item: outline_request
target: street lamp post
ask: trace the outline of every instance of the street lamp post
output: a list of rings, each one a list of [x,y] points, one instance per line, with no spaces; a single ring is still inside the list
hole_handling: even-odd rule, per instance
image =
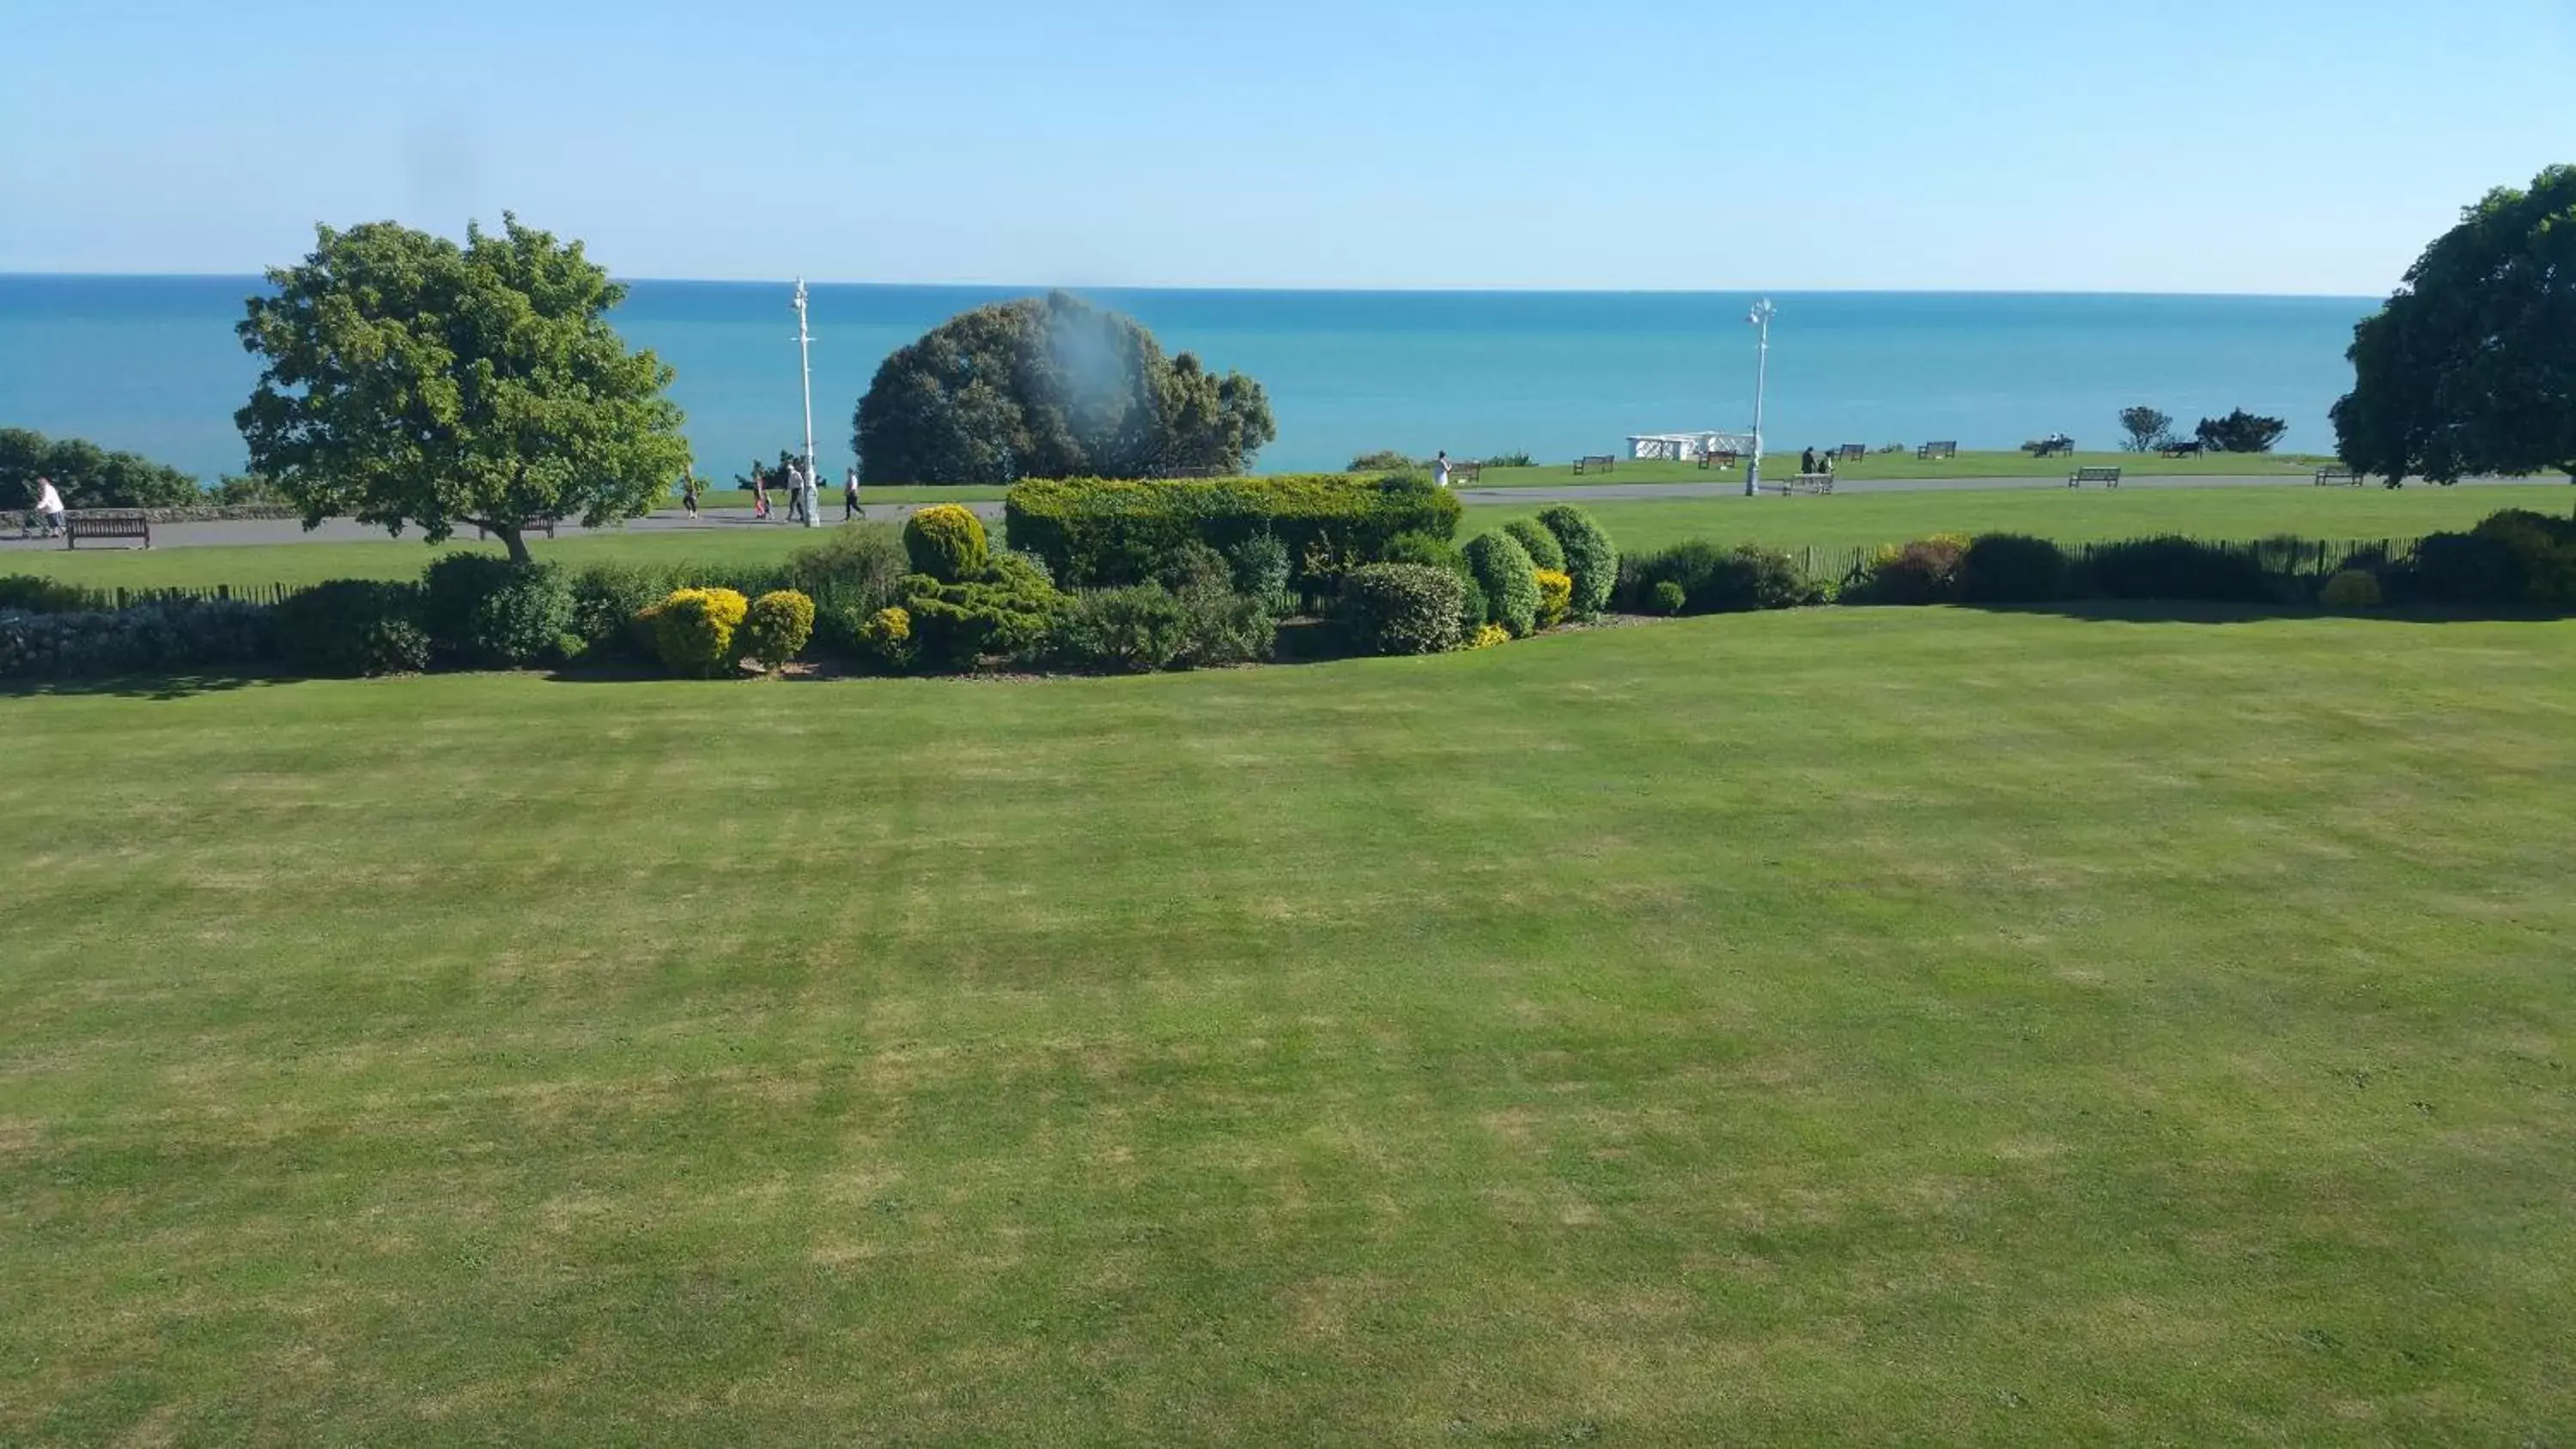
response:
[[[803,388],[804,435],[803,474],[800,484],[804,526],[810,528],[819,527],[818,487],[813,427],[810,349],[811,338],[808,323],[808,292],[804,279],[798,278],[793,304],[799,319],[799,340]]]
[[[1747,469],[1745,495],[1749,497],[1758,496],[1761,458],[1764,448],[1762,426],[1767,380],[1768,332],[1777,308],[1767,296],[1756,303],[1748,315],[1748,322],[1758,329],[1757,388],[1753,424],[1752,450]]]

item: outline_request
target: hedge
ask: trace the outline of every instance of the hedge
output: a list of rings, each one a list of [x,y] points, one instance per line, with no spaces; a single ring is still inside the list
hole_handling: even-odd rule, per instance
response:
[[[1075,588],[1119,586],[1155,580],[1169,555],[1195,539],[1231,557],[1264,532],[1284,544],[1297,584],[1379,560],[1397,535],[1420,532],[1442,540],[1453,537],[1463,510],[1455,497],[1410,474],[1371,478],[1337,475],[1289,475],[1197,481],[1175,480],[1119,481],[1093,479],[1024,482],[1013,487],[1004,504],[1010,545],[1045,560],[1060,587]]]

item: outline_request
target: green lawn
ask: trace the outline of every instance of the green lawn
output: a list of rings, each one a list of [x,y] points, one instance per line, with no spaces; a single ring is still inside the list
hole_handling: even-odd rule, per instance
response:
[[[1884,479],[2065,477],[2077,466],[2121,466],[2129,476],[2205,477],[2278,475],[2306,477],[2334,461],[2320,456],[2293,454],[2215,454],[2197,458],[2163,459],[2151,454],[2087,452],[2041,460],[2022,452],[1963,452],[1954,459],[1923,463],[1911,453],[1877,454],[1836,467],[1837,476],[1855,481]],[[1657,463],[1620,459],[1612,472],[1574,475],[1571,459],[1525,469],[1484,470],[1478,486],[1512,487],[1674,482],[1709,483],[1742,482],[1743,471],[1702,470],[1695,464]],[[1793,449],[1764,455],[1765,478],[1779,478],[1797,473],[1800,453]]]
[[[12,902],[0,938],[0,1442],[1365,1444],[2555,1443],[2576,1416],[2565,1338],[2576,1313],[2576,899],[2565,887],[2576,791],[2576,622],[2176,621],[1842,610],[1701,620],[1562,637],[1439,659],[1059,683],[606,684],[502,676],[4,696]]]
[[[2507,506],[2565,513],[2576,501],[2576,490],[2559,483],[2508,487],[2373,489],[2216,488],[2139,490],[1996,490],[1748,499],[1733,497],[1603,502],[1589,505],[1625,548],[1650,548],[1693,537],[1825,548],[1861,547],[1939,532],[2021,531],[2072,542],[2176,532],[2229,540],[2288,534],[2339,539],[2408,537],[2469,524]],[[109,587],[301,584],[337,577],[410,577],[435,555],[414,540],[116,551],[14,550],[0,553],[0,573],[37,572]],[[696,532],[574,537],[531,545],[539,555],[574,563],[606,557],[645,557],[717,564],[776,561],[816,536],[784,525],[761,529],[715,526]],[[1535,511],[1534,506],[1470,508],[1468,533]]]

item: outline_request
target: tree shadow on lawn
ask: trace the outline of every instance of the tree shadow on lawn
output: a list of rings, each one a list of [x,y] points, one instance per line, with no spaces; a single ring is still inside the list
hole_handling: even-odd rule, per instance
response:
[[[2093,599],[2052,603],[1959,605],[1980,612],[2034,615],[2048,614],[2097,623],[2233,625],[2296,620],[2333,619],[2396,624],[2432,625],[2464,623],[2537,623],[2562,621],[2572,616],[2565,612],[2534,609],[2415,606],[2389,607],[2364,610],[2333,610],[2307,606],[2174,600],[2113,600]]]
[[[0,685],[0,698],[15,696],[103,697],[166,701],[296,682],[294,675],[183,673],[14,681]]]

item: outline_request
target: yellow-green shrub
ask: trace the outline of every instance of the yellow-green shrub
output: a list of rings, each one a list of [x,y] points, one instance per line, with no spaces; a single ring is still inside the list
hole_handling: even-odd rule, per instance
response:
[[[812,636],[816,610],[812,598],[796,590],[779,590],[764,594],[750,604],[740,631],[741,654],[774,669],[791,661],[805,648]]]
[[[902,669],[910,663],[913,651],[913,634],[910,614],[903,607],[891,606],[876,611],[858,629],[858,639],[861,646],[889,668]]]
[[[2340,610],[2356,610],[2380,607],[2383,602],[2383,591],[2377,578],[2368,571],[2349,569],[2338,573],[2328,580],[2321,592],[2320,601],[2326,608]]]
[[[1482,649],[1509,642],[1512,636],[1509,630],[1498,624],[1480,624],[1466,645],[1471,649]]]
[[[657,654],[673,673],[709,677],[737,663],[736,634],[748,613],[749,603],[741,593],[724,588],[688,588],[677,590],[638,617],[650,626]]]
[[[1569,615],[1573,602],[1574,582],[1570,574],[1560,570],[1542,567],[1533,571],[1539,594],[1537,627],[1546,628],[1563,622]]]
[[[904,525],[903,543],[914,571],[952,585],[981,576],[990,561],[989,541],[983,523],[971,509],[959,504],[941,504],[917,510]]]

